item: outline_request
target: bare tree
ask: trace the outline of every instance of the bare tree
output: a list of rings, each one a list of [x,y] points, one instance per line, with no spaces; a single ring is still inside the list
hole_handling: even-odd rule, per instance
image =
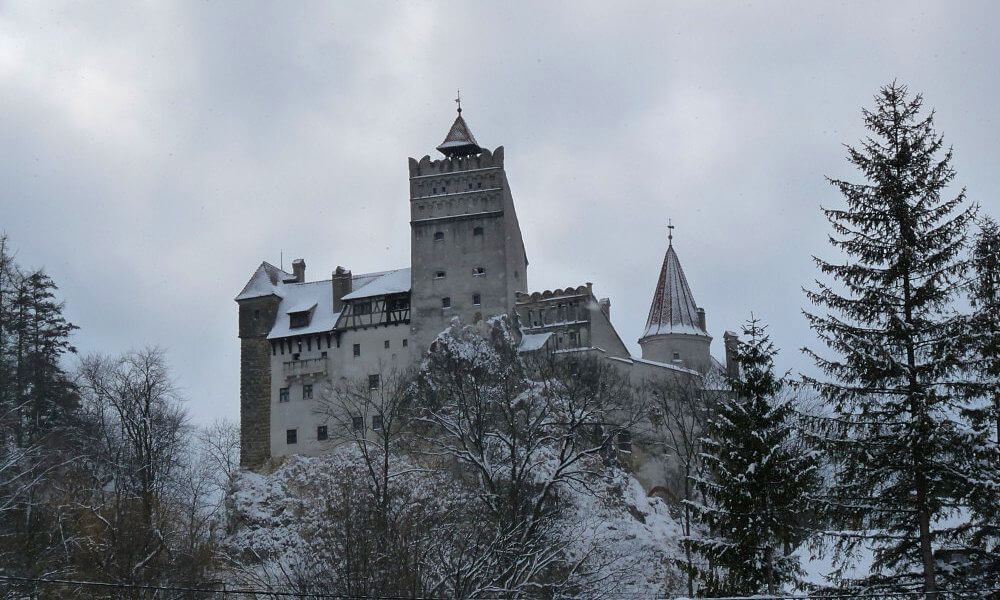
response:
[[[565,551],[568,541],[551,527],[560,506],[560,495],[570,487],[588,487],[601,470],[611,440],[630,430],[642,415],[628,382],[609,363],[590,356],[546,356],[526,368],[519,356],[505,320],[491,321],[488,340],[477,329],[454,326],[438,338],[427,355],[418,393],[419,419],[428,429],[421,435],[431,454],[452,463],[459,477],[478,491],[478,536],[452,564],[452,593],[459,596],[536,592],[543,587],[551,592],[570,582],[570,574],[581,572],[581,565],[568,563]]]
[[[177,477],[181,475],[187,437],[186,418],[160,349],[148,348],[113,358],[92,356],[84,360],[80,369],[85,410],[93,424],[90,442],[92,453],[87,470],[79,475],[78,487],[71,495],[77,508],[77,526],[88,531],[79,540],[79,569],[106,580],[132,583],[158,581],[167,576],[169,549],[175,530],[173,494],[177,488]]]
[[[664,453],[664,475],[671,489],[677,497],[671,499],[679,502],[679,510],[684,536],[689,539],[693,533],[694,519],[687,501],[694,501],[699,494],[693,485],[693,478],[702,473],[702,438],[705,422],[706,389],[702,381],[689,378],[665,378],[647,381],[643,390],[649,399],[650,423],[649,442]],[[694,558],[689,547],[685,546],[683,567],[687,575],[688,596],[693,596],[695,592]]]
[[[392,463],[394,455],[400,450],[410,422],[408,411],[412,373],[382,366],[378,373],[355,379],[344,379],[329,383],[321,390],[316,412],[332,425],[334,440],[356,444],[367,469],[372,500],[384,512],[388,511],[392,498],[391,479],[399,475]]]

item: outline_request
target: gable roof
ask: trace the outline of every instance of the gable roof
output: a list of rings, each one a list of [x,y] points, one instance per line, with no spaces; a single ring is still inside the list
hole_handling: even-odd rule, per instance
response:
[[[665,256],[654,292],[646,327],[643,337],[654,335],[677,333],[696,335],[709,335],[700,327],[697,312],[697,306],[676,252],[670,242]]]

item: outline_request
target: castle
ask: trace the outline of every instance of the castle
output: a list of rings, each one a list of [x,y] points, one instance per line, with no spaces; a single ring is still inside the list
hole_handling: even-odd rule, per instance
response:
[[[519,330],[521,352],[590,351],[616,364],[634,380],[670,375],[698,379],[725,368],[710,355],[705,310],[697,306],[672,242],[672,230],[640,344],[642,357],[632,357],[610,320],[610,299],[595,297],[592,284],[530,293],[526,275],[529,265],[504,164],[503,146],[491,151],[478,145],[458,107],[458,115],[438,150],[444,158],[409,158],[411,249],[410,267],[359,275],[339,266],[329,279],[307,282],[305,260],[294,260],[291,274],[264,261],[235,299],[238,304],[241,353],[241,465],[253,468],[275,456],[322,453],[333,442],[315,410],[316,394],[322,381],[367,378],[373,389],[379,385],[379,374],[387,368],[410,366],[455,316],[472,325],[495,315],[509,315]],[[378,427],[379,423],[364,423],[363,427]]]

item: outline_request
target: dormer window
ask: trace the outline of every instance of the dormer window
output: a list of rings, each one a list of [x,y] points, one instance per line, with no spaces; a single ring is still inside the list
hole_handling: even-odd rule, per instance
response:
[[[436,271],[434,275],[435,280],[436,279],[441,279],[445,278],[446,274],[446,272],[442,270],[443,271]]]
[[[305,327],[309,325],[313,312],[317,304],[313,303],[307,306],[305,305],[293,307],[287,311],[289,318],[289,327],[292,329]]]
[[[473,268],[473,275],[476,276],[484,276],[486,272],[484,267],[480,266],[477,266]]]
[[[444,238],[444,232],[440,231],[438,231],[434,233],[434,238],[433,236],[434,241],[442,241]]]

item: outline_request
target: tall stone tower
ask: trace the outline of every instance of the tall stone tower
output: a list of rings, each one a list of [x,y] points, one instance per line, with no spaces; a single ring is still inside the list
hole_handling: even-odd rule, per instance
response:
[[[270,439],[271,396],[271,351],[267,336],[275,322],[280,299],[273,291],[279,281],[295,277],[264,261],[236,299],[238,306],[238,333],[240,340],[240,414],[241,434],[240,463],[243,468],[257,468],[271,456]]]
[[[711,366],[709,350],[712,338],[707,332],[705,310],[697,307],[689,285],[672,244],[672,228],[671,224],[667,250],[654,293],[644,335],[639,340],[643,359],[686,367],[706,374]]]
[[[418,160],[409,158],[411,226],[411,277],[412,335],[418,351],[423,351],[456,315],[464,324],[474,324],[495,315],[512,313],[516,294],[527,290],[527,259],[510,189],[504,169],[503,146],[491,151],[479,146],[462,116],[459,104],[458,115],[444,141],[437,148],[445,157],[436,161],[426,156]]]

